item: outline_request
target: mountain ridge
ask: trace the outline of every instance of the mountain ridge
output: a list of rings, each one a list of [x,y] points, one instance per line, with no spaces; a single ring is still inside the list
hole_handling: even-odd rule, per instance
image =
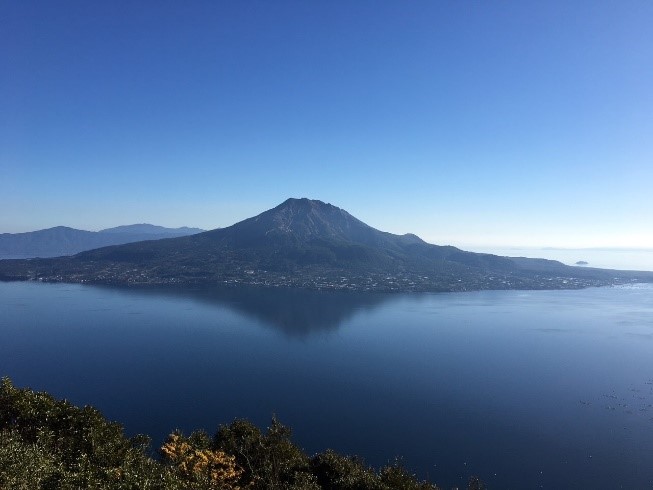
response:
[[[125,244],[138,241],[179,237],[205,231],[195,228],[182,227],[178,228],[169,228],[147,224],[134,224],[101,230],[97,232],[78,229],[66,226],[58,226],[30,232],[16,233],[0,233],[0,259],[19,258],[32,258],[39,257],[46,258],[71,255],[87,250],[113,245]]]
[[[193,228],[184,226],[176,228],[170,228],[157,225],[153,225],[148,223],[138,223],[140,224],[123,225],[99,230],[98,233],[107,233],[111,234],[122,233],[143,234],[166,235],[173,235],[184,236],[188,234],[194,234],[204,232],[205,230],[198,228]]]

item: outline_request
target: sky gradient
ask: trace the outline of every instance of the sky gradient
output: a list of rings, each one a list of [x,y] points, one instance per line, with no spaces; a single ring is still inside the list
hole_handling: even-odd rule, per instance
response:
[[[653,248],[653,1],[504,2],[456,1],[421,2],[345,1],[42,2],[0,1],[0,232],[23,232],[60,225],[92,230],[130,223],[147,222],[165,226],[222,227],[264,211],[291,197],[310,197],[338,205],[375,228],[396,233],[414,232],[432,243],[464,246],[620,247]]]

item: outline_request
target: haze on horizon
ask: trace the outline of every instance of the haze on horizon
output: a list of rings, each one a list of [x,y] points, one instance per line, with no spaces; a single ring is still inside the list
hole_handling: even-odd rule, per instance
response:
[[[651,183],[653,179],[653,29],[653,3],[645,1],[606,2],[361,2],[342,4],[330,2],[110,2],[65,1],[58,4],[26,1],[4,3],[0,32],[0,232],[24,232],[61,225],[90,230],[143,222],[166,226],[224,227],[273,207],[289,197],[309,197],[337,205],[375,228],[400,234],[412,232],[432,243],[471,247],[653,248]]]

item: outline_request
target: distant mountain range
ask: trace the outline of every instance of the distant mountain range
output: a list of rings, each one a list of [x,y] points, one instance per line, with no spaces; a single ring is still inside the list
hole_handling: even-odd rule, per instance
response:
[[[105,229],[98,232],[81,230],[62,226],[31,232],[11,234],[7,233],[0,234],[0,259],[17,258],[29,258],[40,257],[45,258],[72,255],[84,251],[112,245],[117,245],[146,240],[153,240],[191,235],[205,231],[197,228],[168,228],[147,224],[134,224]]]
[[[574,288],[635,282],[653,282],[653,272],[617,271],[567,266],[557,261],[509,257],[467,252],[454,247],[428,244],[413,234],[396,235],[374,229],[338,207],[320,201],[305,199],[289,199],[279,206],[226,228],[165,240],[139,242],[101,248],[55,259],[11,260],[0,261],[0,278],[7,280],[29,280],[123,284],[245,284],[343,290],[416,291],[454,291],[488,289],[547,289]]]

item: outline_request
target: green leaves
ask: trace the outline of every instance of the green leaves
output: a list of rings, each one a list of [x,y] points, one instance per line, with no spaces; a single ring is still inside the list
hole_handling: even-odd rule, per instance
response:
[[[245,420],[236,420],[229,425],[220,427],[214,439],[214,449],[219,449],[237,457],[238,464],[245,470],[244,479],[253,482],[254,488],[269,489],[280,489],[291,488],[295,484],[299,474],[308,472],[308,457],[290,440],[291,430],[273,418],[272,422],[266,433],[262,433],[256,426]]]
[[[121,425],[106,420],[99,411],[91,407],[78,408],[64,400],[57,400],[48,394],[15,388],[7,377],[0,384],[0,488],[23,490],[94,488],[98,489],[225,490],[438,490],[434,484],[421,482],[398,462],[376,471],[365,465],[360,458],[340,455],[331,450],[309,457],[291,440],[292,430],[274,418],[265,432],[246,420],[238,419],[227,425],[222,425],[212,440],[205,432],[197,431],[186,437],[178,432],[172,433],[160,451],[163,461],[151,459],[148,436],[125,437]],[[469,489],[483,489],[483,485],[477,477],[469,481]]]
[[[0,382],[0,488],[27,488],[31,489],[72,488],[182,488],[182,483],[175,480],[168,470],[147,455],[149,448],[146,437],[138,437],[131,440],[124,436],[122,427],[116,423],[107,421],[98,410],[91,407],[78,408],[64,400],[57,400],[48,394],[15,388],[7,377]]]

